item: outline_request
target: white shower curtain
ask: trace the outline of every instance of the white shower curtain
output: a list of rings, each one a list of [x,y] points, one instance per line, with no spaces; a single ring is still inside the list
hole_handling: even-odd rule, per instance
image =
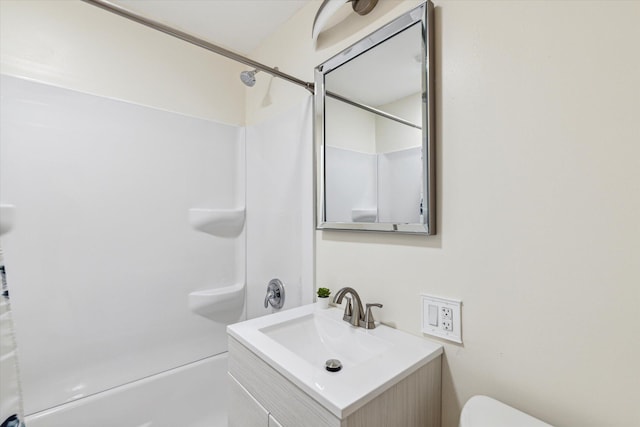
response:
[[[2,284],[2,296],[0,296],[0,376],[2,380],[0,384],[0,427],[19,427],[24,425],[22,422],[23,417],[22,398],[19,377],[18,361],[15,342],[9,297],[9,292],[6,278],[6,274],[1,245],[0,247],[0,272]]]

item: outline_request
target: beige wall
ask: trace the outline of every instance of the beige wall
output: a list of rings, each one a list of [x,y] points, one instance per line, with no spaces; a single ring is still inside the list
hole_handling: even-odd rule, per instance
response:
[[[325,131],[327,136],[327,140],[331,142],[331,146],[358,152],[370,154],[376,154],[376,116],[364,110],[357,108],[345,103],[328,97],[325,102],[327,106],[326,122]]]
[[[385,153],[407,149],[420,146],[422,142],[422,130],[391,120],[375,115],[376,152],[381,153]],[[422,93],[416,93],[377,108],[415,124],[421,125],[422,121]]]
[[[385,303],[381,318],[420,336],[420,292],[463,299],[463,345],[445,344],[444,389],[444,427],[456,427],[461,406],[473,394],[489,394],[558,426],[640,426],[640,190],[640,2],[634,1],[437,1],[436,6],[438,235],[432,238],[318,231],[316,247],[317,285],[335,289],[347,285],[355,287],[366,300]],[[308,39],[317,2],[305,8],[259,48],[254,57],[310,81],[313,67],[417,2],[410,1],[357,30],[355,24],[341,29],[342,41],[314,52]],[[260,108],[263,86],[248,94],[247,118],[252,121],[292,104],[305,91],[281,82],[272,86],[273,106]]]
[[[237,76],[244,68],[239,64],[77,0],[0,0],[0,72],[15,76],[24,77],[80,91],[123,100],[230,124],[244,124],[244,87]]]

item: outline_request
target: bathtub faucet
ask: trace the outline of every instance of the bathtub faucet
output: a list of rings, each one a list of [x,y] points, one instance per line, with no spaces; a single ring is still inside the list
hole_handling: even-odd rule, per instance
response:
[[[340,304],[346,296],[347,302],[343,316],[343,320],[348,322],[352,325],[358,327],[362,327],[366,329],[373,329],[376,327],[374,319],[371,311],[371,307],[376,307],[383,308],[382,304],[374,303],[366,304],[366,310],[364,310],[361,300],[357,292],[352,287],[344,287],[338,291],[334,297],[333,303]],[[345,295],[350,293],[351,297]]]

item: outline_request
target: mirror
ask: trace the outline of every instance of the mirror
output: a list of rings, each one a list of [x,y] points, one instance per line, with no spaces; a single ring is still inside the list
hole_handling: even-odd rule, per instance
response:
[[[314,127],[316,146],[317,188],[317,229],[328,229],[435,234],[435,208],[433,153],[434,138],[432,58],[432,28],[433,4],[427,2],[398,18],[322,64],[315,68]]]

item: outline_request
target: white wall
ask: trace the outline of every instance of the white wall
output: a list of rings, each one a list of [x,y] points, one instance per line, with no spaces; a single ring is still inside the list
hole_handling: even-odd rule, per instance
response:
[[[242,65],[78,0],[0,0],[0,73],[27,78],[87,93],[114,98],[229,124],[244,124],[244,87],[238,78]]]
[[[366,301],[382,302],[381,319],[420,336],[419,292],[462,298],[464,346],[445,344],[443,426],[456,427],[460,407],[473,393],[489,394],[558,426],[627,426],[640,424],[638,384],[640,377],[640,285],[640,187],[640,60],[638,51],[640,3],[631,1],[549,2],[527,1],[440,1],[436,2],[437,191],[438,235],[432,238],[318,231],[316,253],[317,285],[335,289],[347,284],[359,290]],[[308,36],[318,3],[311,3],[263,44],[253,56],[308,81],[316,65],[418,2],[406,1],[385,16],[366,17],[340,31],[340,38],[314,51]],[[272,86],[272,98],[282,100],[280,107],[260,108],[262,86],[248,95],[247,116],[250,121],[296,102],[305,90],[283,84]]]

